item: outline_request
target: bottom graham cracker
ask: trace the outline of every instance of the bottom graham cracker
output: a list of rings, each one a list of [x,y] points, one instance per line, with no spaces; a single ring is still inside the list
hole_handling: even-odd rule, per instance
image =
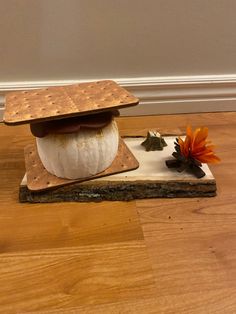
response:
[[[211,197],[216,195],[216,181],[208,165],[204,164],[202,168],[206,174],[203,178],[199,179],[195,178],[190,172],[179,173],[173,169],[166,168],[165,160],[171,158],[171,155],[174,150],[174,143],[175,137],[171,136],[163,137],[168,145],[163,151],[156,151],[146,152],[141,144],[144,138],[125,138],[124,141],[128,148],[139,162],[139,167],[135,170],[111,175],[83,182],[76,182],[70,185],[64,186],[60,186],[56,188],[38,191],[31,191],[27,186],[27,180],[25,175],[20,186],[20,190],[19,197],[21,202],[43,203],[52,202],[73,201],[80,202],[101,201],[105,200],[112,201],[127,201],[135,199],[154,198],[196,197]]]
[[[25,161],[27,180],[27,186],[29,190],[35,191],[39,191],[51,189],[58,187],[72,184],[106,176],[123,172],[133,170],[139,167],[139,163],[134,156],[130,151],[124,141],[120,138],[118,150],[117,155],[110,167],[103,171],[99,173],[88,178],[78,179],[73,180],[60,178],[49,173],[44,167],[42,163],[38,154],[36,144],[32,145],[25,146]]]

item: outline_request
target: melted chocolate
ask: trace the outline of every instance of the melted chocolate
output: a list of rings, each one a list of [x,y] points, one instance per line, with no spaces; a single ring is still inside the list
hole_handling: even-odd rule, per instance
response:
[[[116,109],[116,111],[110,111],[94,114],[69,118],[48,121],[35,123],[30,124],[30,128],[32,133],[35,137],[44,137],[49,134],[65,134],[78,132],[81,129],[100,129],[104,127],[110,123],[113,117],[119,115],[119,113]]]

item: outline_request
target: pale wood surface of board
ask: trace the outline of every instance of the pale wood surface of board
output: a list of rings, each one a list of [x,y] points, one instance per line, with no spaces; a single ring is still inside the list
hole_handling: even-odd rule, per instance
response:
[[[138,135],[145,133],[147,129],[171,127],[183,132],[187,123],[196,126],[204,125],[209,126],[210,139],[218,146],[216,150],[222,161],[219,165],[210,167],[217,181],[218,194],[215,198],[173,199],[158,199],[127,202],[24,204],[18,203],[18,187],[25,172],[23,147],[33,141],[27,126],[8,127],[0,124],[0,295],[0,313],[182,313],[190,314],[221,313],[231,314],[236,313],[236,198],[235,190],[236,182],[236,113],[212,113],[172,116],[119,118],[118,121],[122,136],[132,133]]]

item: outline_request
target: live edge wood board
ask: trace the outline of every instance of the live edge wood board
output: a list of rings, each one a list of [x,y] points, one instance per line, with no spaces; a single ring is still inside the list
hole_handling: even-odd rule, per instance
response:
[[[207,165],[203,165],[203,169],[207,176],[200,179],[195,178],[192,174],[186,173],[179,173],[174,170],[168,169],[165,165],[165,160],[171,158],[171,155],[174,150],[174,143],[175,137],[169,136],[164,138],[168,145],[163,151],[158,151],[146,152],[141,143],[144,139],[140,137],[134,138],[135,137],[125,138],[125,142],[140,164],[139,168],[135,170],[123,173],[112,175],[108,177],[100,178],[80,183],[76,183],[69,185],[43,191],[30,191],[27,187],[27,180],[25,175],[20,186],[19,197],[20,202],[29,202],[36,203],[70,201],[77,201],[82,202],[110,200],[111,201],[126,201],[135,199],[154,198],[195,197],[210,197],[216,195],[216,182],[210,170]]]

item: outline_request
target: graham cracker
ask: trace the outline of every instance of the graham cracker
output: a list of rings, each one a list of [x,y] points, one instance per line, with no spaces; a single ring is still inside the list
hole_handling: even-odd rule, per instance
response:
[[[102,172],[93,176],[86,178],[75,180],[65,179],[57,177],[49,173],[44,167],[42,163],[38,154],[36,144],[31,144],[25,147],[25,161],[27,180],[27,186],[29,190],[36,191],[51,189],[57,187],[85,181],[106,176],[136,169],[140,166],[138,162],[127,146],[120,137],[118,152],[116,157],[111,166]]]
[[[6,124],[11,125],[30,123],[42,121],[46,121],[81,115],[126,107],[138,104],[139,100],[115,82],[110,80],[101,81],[71,85],[45,88],[36,90],[12,92],[6,95],[6,100],[4,116],[3,120]]]

